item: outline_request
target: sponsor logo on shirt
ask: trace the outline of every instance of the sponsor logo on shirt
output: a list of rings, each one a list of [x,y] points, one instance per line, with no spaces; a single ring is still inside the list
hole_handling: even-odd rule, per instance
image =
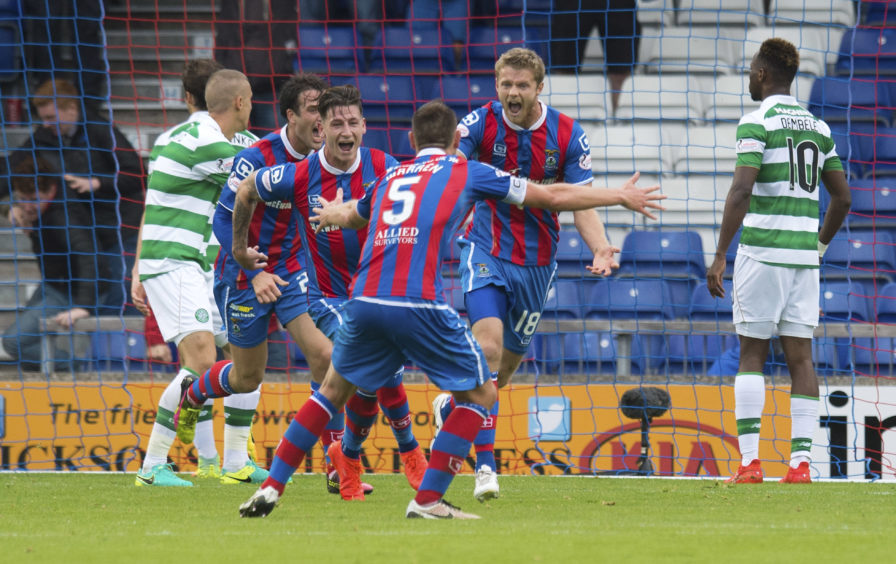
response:
[[[580,156],[578,160],[578,166],[583,170],[592,170],[592,165],[590,153],[587,153]]]
[[[558,164],[558,150],[545,150],[545,161],[544,172],[545,176],[556,176]]]
[[[419,229],[416,227],[394,227],[378,230],[375,236],[374,246],[381,246],[399,244],[416,244],[419,234]]]
[[[507,148],[505,144],[496,143],[493,149],[493,153],[498,156],[505,157],[507,153]]]
[[[758,141],[754,139],[747,138],[737,139],[736,146],[736,153],[743,153],[758,152],[762,151],[762,144]]]

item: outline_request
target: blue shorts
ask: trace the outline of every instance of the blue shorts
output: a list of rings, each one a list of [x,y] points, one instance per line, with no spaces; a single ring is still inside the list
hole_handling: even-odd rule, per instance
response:
[[[376,390],[391,383],[396,373],[408,360],[419,367],[439,389],[450,391],[469,391],[490,381],[490,373],[483,353],[467,325],[455,310],[445,303],[399,298],[361,298],[347,301],[342,310],[343,323],[336,335],[332,357],[333,366],[345,379],[362,389]]]
[[[343,320],[341,311],[347,300],[346,298],[329,298],[318,295],[315,299],[309,296],[309,301],[308,312],[319,330],[330,340],[334,342],[336,333]]]
[[[504,325],[503,343],[505,348],[519,354],[525,354],[539,322],[549,290],[556,275],[556,263],[546,266],[521,266],[495,257],[478,245],[462,239],[459,245],[461,249],[460,260],[461,286],[464,292],[468,316],[471,324],[485,317],[499,317]],[[491,292],[478,293],[474,291],[491,286],[500,289],[506,296],[506,307],[495,309],[495,301]]]
[[[289,281],[288,285],[280,288],[281,296],[274,303],[259,304],[253,289],[238,290],[216,277],[214,287],[215,299],[225,325],[229,342],[233,345],[243,348],[254,347],[266,341],[269,332],[270,316],[275,313],[280,322],[284,325],[301,315],[308,312],[308,304],[307,293],[302,289],[307,287],[307,272],[302,271]]]

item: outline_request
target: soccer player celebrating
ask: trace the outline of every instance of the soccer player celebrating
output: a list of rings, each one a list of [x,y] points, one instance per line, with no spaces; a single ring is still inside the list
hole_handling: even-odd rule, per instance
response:
[[[740,343],[740,360],[734,386],[738,439],[742,462],[730,483],[762,483],[763,474],[759,457],[760,426],[765,397],[765,382],[762,372],[769,350],[769,339],[779,334],[791,378],[791,465],[782,483],[810,483],[809,467],[811,444],[818,417],[818,383],[812,360],[811,338],[819,320],[819,262],[850,209],[851,195],[828,125],[800,106],[789,90],[800,63],[797,49],[784,39],[776,38],[764,41],[750,64],[749,91],[753,100],[761,103],[759,109],[743,116],[737,128],[737,161],[733,181],[726,201],[714,260],[707,273],[708,291],[715,297],[725,297],[722,281],[727,250],[739,226],[744,225],[733,271],[733,319]],[[831,195],[831,201],[819,233],[819,179]]]
[[[268,354],[267,339],[271,318],[274,313],[308,360],[314,390],[318,387],[329,365],[330,343],[316,327],[307,312],[308,275],[303,266],[305,258],[297,232],[298,224],[289,205],[271,205],[258,208],[251,219],[250,242],[271,258],[265,268],[246,272],[235,262],[230,253],[232,234],[232,213],[236,188],[241,180],[254,170],[283,163],[300,161],[319,148],[322,142],[317,99],[328,86],[321,78],[310,74],[297,74],[281,86],[278,103],[287,125],[271,133],[237,155],[227,185],[223,190],[214,215],[214,233],[223,246],[215,264],[215,296],[231,347],[233,372],[221,392],[236,393],[257,389],[263,379]],[[257,483],[266,476],[261,472],[245,470],[245,475],[227,474],[247,467],[237,462],[224,461],[225,476],[240,482]],[[204,374],[193,386],[198,389],[219,384],[211,375],[221,378],[221,371],[231,371],[231,362],[221,360],[211,368],[211,374]],[[342,418],[334,418],[329,433],[324,433],[325,449],[329,438],[342,433]],[[198,406],[199,400],[194,395],[189,398]]]
[[[619,204],[648,215],[648,208],[660,209],[658,187],[636,188],[633,177],[621,190],[602,190],[562,183],[547,188],[507,174],[488,165],[454,156],[460,138],[453,111],[440,102],[429,102],[414,113],[410,140],[417,158],[390,169],[362,198],[338,205],[343,191],[337,191],[336,202],[320,199],[319,215],[310,218],[323,233],[335,226],[367,230],[357,270],[351,284],[351,298],[341,309],[343,322],[336,334],[331,366],[321,388],[300,409],[278,446],[269,477],[240,509],[242,517],[267,516],[279,501],[286,483],[329,420],[359,388],[373,390],[389,384],[393,374],[409,360],[422,369],[437,386],[452,393],[457,404],[434,441],[429,466],[405,516],[412,518],[478,519],[442,499],[455,474],[463,467],[463,460],[497,396],[483,352],[464,321],[445,301],[441,273],[441,257],[474,201],[488,199],[558,211]],[[276,186],[286,171],[277,167],[258,171],[253,185],[244,180],[237,197],[242,200],[278,198]],[[234,257],[249,269],[262,257],[234,240]]]
[[[556,272],[555,258],[559,227],[557,214],[551,210],[523,208],[493,199],[476,203],[473,219],[461,241],[460,271],[467,311],[474,335],[482,347],[498,389],[506,386],[523,359],[536,328]],[[593,177],[588,139],[578,122],[539,101],[545,73],[544,63],[534,51],[516,47],[504,53],[495,64],[496,86],[499,100],[491,102],[464,117],[458,127],[462,135],[458,152],[542,185],[561,181],[591,187]],[[477,470],[473,495],[480,501],[497,497],[499,492],[494,453],[495,429],[499,403],[497,401],[475,443]],[[608,243],[602,223],[594,209],[585,209],[574,213],[575,226],[595,258],[588,268],[591,273],[607,275],[618,266],[613,257],[619,250]],[[433,403],[436,432],[452,407],[449,394],[440,394]]]
[[[137,486],[192,486],[191,482],[177,478],[167,463],[167,456],[176,434],[186,445],[193,442],[201,405],[190,414],[192,421],[179,428],[178,419],[182,384],[207,371],[215,361],[216,347],[227,345],[213,297],[213,277],[207,249],[215,243],[211,230],[211,220],[218,197],[230,171],[234,155],[257,139],[245,132],[251,107],[251,89],[245,76],[235,71],[218,70],[209,77],[203,90],[208,112],[193,113],[191,120],[160,140],[149,181],[137,263],[134,267],[132,292],[135,305],[144,313],[148,313],[147,297],[152,306],[163,337],[178,346],[181,369],[160,397],[158,415],[150,436],[142,468],[135,480]],[[252,418],[229,417],[225,427],[225,459],[227,450],[241,451],[244,458]],[[260,394],[253,392],[224,401],[227,414],[254,412]],[[216,466],[217,455],[210,429],[201,445],[197,445],[201,467]]]
[[[288,165],[274,170],[283,171],[273,191],[278,197],[257,208],[255,200],[248,206],[236,200],[235,190],[226,190],[216,215],[216,231],[227,248],[244,244],[267,257],[263,268],[244,270],[223,249],[218,261],[217,297],[233,340],[233,365],[226,361],[216,363],[205,377],[196,381],[186,395],[191,405],[200,405],[205,399],[256,388],[263,378],[265,348],[260,345],[266,337],[267,317],[273,309],[299,343],[314,335],[314,351],[329,364],[332,339],[340,322],[339,308],[348,298],[348,286],[356,268],[365,233],[352,230],[333,230],[315,235],[313,226],[308,222],[310,204],[320,197],[332,199],[340,188],[360,199],[375,180],[398,161],[378,150],[360,147],[365,127],[359,90],[353,87],[336,87],[320,93],[322,89],[306,90],[303,113],[312,102],[315,116],[323,115],[324,148],[297,163],[295,159],[283,159]],[[416,489],[425,471],[426,459],[411,431],[408,401],[398,372],[390,385],[373,394],[360,391],[346,406],[348,417],[345,434],[336,434],[332,420],[325,448],[339,475],[338,491],[346,499],[364,499],[365,486],[360,480],[360,447],[378,413],[377,397],[391,422],[410,484]],[[238,177],[254,187],[252,171],[272,164],[262,158],[284,133],[273,133],[242,154],[234,166],[231,187]],[[300,269],[295,252],[299,247],[299,236],[307,250],[306,265],[312,276]],[[287,118],[293,126],[297,114],[289,111]],[[254,290],[247,287],[246,278],[250,276]],[[285,93],[295,89],[287,82]],[[311,82],[306,78],[296,78],[296,82]],[[287,107],[287,101],[281,93],[281,102]]]

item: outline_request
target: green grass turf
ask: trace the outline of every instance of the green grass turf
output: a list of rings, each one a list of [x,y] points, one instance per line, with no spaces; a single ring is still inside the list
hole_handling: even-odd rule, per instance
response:
[[[727,486],[720,481],[506,476],[501,478],[501,498],[482,505],[472,500],[472,476],[459,476],[445,498],[482,517],[479,521],[406,520],[403,513],[412,493],[401,475],[374,475],[365,477],[377,490],[364,502],[344,502],[326,492],[322,475],[297,475],[275,512],[263,519],[240,519],[236,509],[256,488],[200,480],[194,488],[134,488],[132,474],[0,474],[0,562],[171,562],[175,563],[288,562],[430,563],[510,562],[750,562],[892,562],[896,548],[896,483],[817,483],[810,485],[783,485],[772,481],[761,485]]]

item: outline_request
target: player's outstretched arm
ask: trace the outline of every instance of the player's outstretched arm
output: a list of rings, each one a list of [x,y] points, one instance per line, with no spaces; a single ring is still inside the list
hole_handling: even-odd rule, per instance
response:
[[[309,221],[316,224],[315,232],[320,232],[328,227],[335,226],[343,228],[360,229],[368,225],[368,221],[357,212],[357,200],[342,201],[343,195],[342,189],[338,189],[336,195],[333,200],[329,201],[321,197],[319,198],[320,206],[312,209],[314,215],[309,217]]]
[[[236,194],[232,220],[233,228],[232,254],[240,266],[247,270],[252,270],[263,268],[267,265],[267,256],[248,246],[248,235],[251,219],[256,206],[261,199],[257,192],[255,180],[258,172],[253,172],[240,182]]]
[[[545,186],[528,182],[526,190],[526,195],[522,205],[556,211],[574,211],[607,206],[620,205],[653,219],[657,218],[648,210],[652,209],[661,210],[666,209],[656,202],[667,197],[656,192],[660,189],[659,185],[642,188],[635,185],[641,173],[635,173],[620,189],[594,189],[590,186],[559,183]]]

